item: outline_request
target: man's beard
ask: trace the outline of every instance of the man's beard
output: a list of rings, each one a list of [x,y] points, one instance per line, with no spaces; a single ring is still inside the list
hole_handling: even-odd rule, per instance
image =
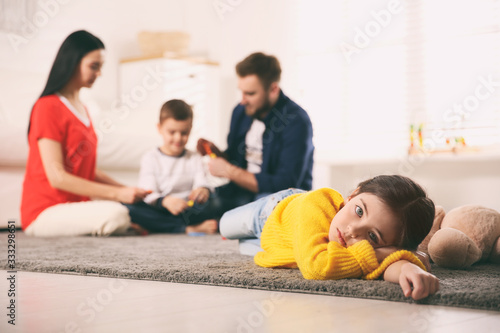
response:
[[[262,120],[264,119],[272,108],[271,102],[270,101],[269,96],[266,96],[265,99],[264,103],[261,107],[257,109],[251,117],[255,119]]]

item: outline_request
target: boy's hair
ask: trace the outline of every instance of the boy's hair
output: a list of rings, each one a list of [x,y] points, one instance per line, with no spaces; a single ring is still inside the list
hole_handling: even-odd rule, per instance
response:
[[[280,63],[276,57],[271,55],[267,55],[260,52],[249,55],[236,65],[236,72],[239,77],[243,77],[255,74],[259,79],[262,84],[267,91],[273,82],[280,82],[281,70]]]
[[[172,118],[176,120],[184,120],[193,119],[193,112],[191,106],[182,100],[172,99],[163,104],[160,113],[159,122],[160,124],[168,118]]]
[[[365,181],[361,182],[354,194],[369,193],[375,195],[387,205],[401,222],[402,226],[401,243],[397,246],[410,250],[416,250],[418,246],[431,230],[435,214],[435,207],[433,202],[427,195],[423,188],[407,177],[396,175],[381,175]]]

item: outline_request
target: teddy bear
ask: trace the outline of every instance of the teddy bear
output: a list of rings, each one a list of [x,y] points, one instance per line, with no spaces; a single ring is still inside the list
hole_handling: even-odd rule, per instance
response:
[[[461,269],[466,268],[477,262],[488,262],[500,264],[500,213],[492,209],[477,205],[465,205],[453,209],[446,214],[441,206],[436,206],[436,212],[432,228],[428,235],[419,246],[418,250],[428,254],[433,262],[442,267],[456,269]]]

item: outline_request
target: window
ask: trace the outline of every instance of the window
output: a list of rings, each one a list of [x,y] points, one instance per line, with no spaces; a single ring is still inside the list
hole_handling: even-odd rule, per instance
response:
[[[485,149],[500,142],[500,114],[499,110],[500,82],[500,26],[498,2],[489,0],[469,1],[442,1],[424,1],[422,7],[423,19],[420,28],[425,39],[422,49],[425,60],[425,78],[426,98],[425,113],[421,115],[417,113],[411,115],[416,122],[424,122],[428,128],[424,135],[437,138],[429,142],[429,147],[441,151],[445,151],[456,145],[461,146],[461,139],[472,149]]]
[[[499,73],[500,55],[500,12],[496,1],[408,0],[346,1],[327,3],[323,1],[297,1],[298,22],[296,32],[299,102],[310,114],[314,127],[317,158],[334,162],[347,160],[353,161],[400,158],[407,155],[410,142],[410,129],[413,124],[416,149],[420,146],[418,132],[420,128],[424,148],[433,152],[449,150],[453,146],[465,143],[468,148],[482,149],[500,143],[500,77]]]

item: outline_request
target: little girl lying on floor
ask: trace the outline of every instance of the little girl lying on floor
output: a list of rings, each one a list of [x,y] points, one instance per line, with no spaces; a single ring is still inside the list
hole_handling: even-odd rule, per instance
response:
[[[305,279],[331,279],[354,278],[375,279],[383,275],[384,280],[400,284],[405,296],[418,300],[435,293],[439,288],[439,281],[435,276],[427,272],[421,261],[412,253],[429,232],[433,222],[435,211],[434,203],[427,196],[424,190],[409,178],[395,175],[389,176],[376,176],[361,183],[358,187],[348,198],[346,202],[338,192],[332,189],[324,188],[308,192],[296,189],[284,190],[232,210],[223,215],[220,222],[220,234],[229,239],[240,239],[240,247],[247,242],[260,241],[260,251],[253,257],[256,264],[263,267],[274,267],[299,268]]]

